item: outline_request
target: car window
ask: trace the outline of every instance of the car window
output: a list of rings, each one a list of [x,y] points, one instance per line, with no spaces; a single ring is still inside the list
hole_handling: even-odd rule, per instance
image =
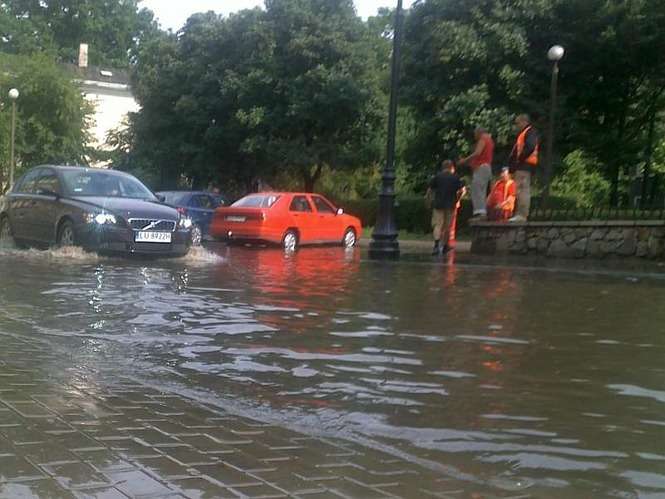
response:
[[[26,194],[30,194],[35,192],[36,188],[36,181],[42,170],[32,170],[26,174],[16,186],[14,192]]]
[[[212,197],[214,205],[214,209],[215,208],[226,205],[226,201],[222,196],[218,195],[213,195]]]
[[[312,212],[311,206],[305,196],[294,196],[290,206],[290,211],[299,212]]]
[[[53,170],[42,170],[39,176],[37,177],[36,182],[35,192],[38,194],[59,194],[60,192],[59,182],[58,178],[56,174]]]
[[[336,210],[324,199],[318,196],[313,196],[312,198],[318,212],[321,213],[335,214]]]
[[[186,201],[187,194],[182,192],[159,192],[156,194],[164,196],[164,203],[171,205],[180,206],[184,205]]]
[[[273,206],[277,201],[281,197],[276,195],[250,195],[241,199],[233,204],[232,207],[263,208],[269,208]]]
[[[214,209],[215,207],[212,200],[209,196],[205,195],[197,195],[195,196],[194,197],[197,204],[194,206],[197,206],[203,209]]]

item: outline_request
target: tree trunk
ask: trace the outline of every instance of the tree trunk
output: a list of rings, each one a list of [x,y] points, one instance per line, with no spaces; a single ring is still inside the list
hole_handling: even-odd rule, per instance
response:
[[[612,207],[618,207],[619,203],[619,180],[621,168],[621,158],[619,154],[614,154],[612,162],[612,171],[610,203]],[[615,144],[618,151],[620,150],[624,139],[627,116],[628,99],[624,97],[624,100],[617,129],[617,136]]]
[[[316,165],[313,173],[310,168],[303,171],[303,175],[304,187],[304,192],[310,193],[314,191],[315,186],[319,179],[322,173],[322,169],[321,165]]]
[[[643,210],[648,206],[648,197],[647,190],[649,178],[651,170],[655,137],[656,110],[654,105],[649,117],[649,129],[648,134],[646,156],[643,174],[642,184],[641,188],[640,205]]]
[[[658,104],[664,91],[662,88],[654,92],[650,108],[649,119],[649,127],[647,139],[646,154],[640,202],[643,209],[647,208],[653,201],[654,193],[654,186],[652,186],[650,195],[647,191],[648,189],[648,182],[652,167],[654,150],[656,126],[656,122],[658,118]]]

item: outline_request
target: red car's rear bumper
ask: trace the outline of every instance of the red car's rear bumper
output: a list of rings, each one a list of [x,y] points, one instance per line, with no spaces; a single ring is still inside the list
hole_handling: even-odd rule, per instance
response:
[[[272,228],[264,225],[259,222],[240,222],[236,223],[224,221],[213,221],[210,228],[210,233],[214,238],[222,240],[242,240],[263,241],[275,243],[281,243],[283,235],[279,229]]]

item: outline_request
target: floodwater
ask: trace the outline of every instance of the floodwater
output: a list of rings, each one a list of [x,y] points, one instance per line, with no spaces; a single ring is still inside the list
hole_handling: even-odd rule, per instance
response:
[[[329,434],[382,449],[473,484],[543,497],[665,497],[665,294],[665,277],[656,271],[560,270],[523,265],[518,259],[498,265],[479,264],[470,256],[441,263],[415,257],[396,262],[372,262],[359,250],[349,252],[339,248],[305,249],[288,256],[278,250],[221,246],[180,260],[151,262],[99,258],[79,252],[0,251],[0,332],[37,336],[56,345],[75,337],[90,346],[84,362],[114,361],[145,382],[202,399],[236,413],[307,432]],[[66,370],[78,361],[75,352],[50,370]]]

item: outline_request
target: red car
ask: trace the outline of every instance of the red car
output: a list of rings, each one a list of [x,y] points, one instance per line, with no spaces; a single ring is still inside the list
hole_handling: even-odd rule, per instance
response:
[[[362,228],[358,218],[345,214],[322,196],[315,194],[280,192],[250,194],[228,207],[221,207],[216,210],[210,227],[210,234],[217,239],[253,241],[261,241],[280,244],[288,251],[294,251],[299,245],[336,243],[348,247],[353,247],[360,236]]]

